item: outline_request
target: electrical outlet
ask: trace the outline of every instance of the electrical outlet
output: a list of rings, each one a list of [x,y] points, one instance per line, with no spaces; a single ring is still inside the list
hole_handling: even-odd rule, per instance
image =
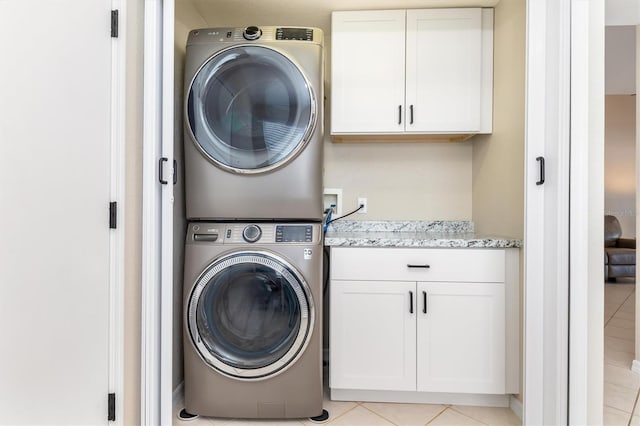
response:
[[[367,212],[367,198],[363,197],[358,197],[357,201],[358,205],[357,203],[358,206],[364,206],[357,212],[361,214],[366,214]]]

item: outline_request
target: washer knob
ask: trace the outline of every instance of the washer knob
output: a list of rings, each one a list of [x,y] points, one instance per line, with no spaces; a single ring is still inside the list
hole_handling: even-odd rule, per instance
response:
[[[243,37],[248,40],[255,40],[259,39],[262,34],[262,32],[259,27],[255,26],[248,26],[250,27],[246,27],[243,33]]]
[[[257,242],[260,238],[262,233],[261,228],[257,225],[253,224],[245,227],[243,231],[243,237],[246,242],[252,243]]]

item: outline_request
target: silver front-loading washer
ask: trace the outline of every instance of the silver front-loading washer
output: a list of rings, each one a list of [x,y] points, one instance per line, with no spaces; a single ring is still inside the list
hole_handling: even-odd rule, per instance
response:
[[[184,306],[184,364],[185,408],[189,413],[215,417],[260,418],[298,418],[318,416],[322,413],[323,394],[322,381],[322,248],[321,225],[316,223],[232,223],[201,222],[189,224],[185,253]]]
[[[322,183],[323,123],[323,32],[316,28],[280,27],[248,27],[198,29],[190,32],[186,47],[184,119],[186,216],[188,220],[254,220],[258,219],[303,220],[322,220]]]

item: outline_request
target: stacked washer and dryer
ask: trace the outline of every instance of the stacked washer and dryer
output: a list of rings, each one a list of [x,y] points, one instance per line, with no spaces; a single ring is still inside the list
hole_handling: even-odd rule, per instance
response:
[[[191,30],[187,42],[185,80],[185,194],[188,225],[185,250],[184,295],[184,361],[185,411],[202,416],[249,418],[298,418],[322,415],[322,231],[323,61],[323,33],[314,27],[247,27]]]

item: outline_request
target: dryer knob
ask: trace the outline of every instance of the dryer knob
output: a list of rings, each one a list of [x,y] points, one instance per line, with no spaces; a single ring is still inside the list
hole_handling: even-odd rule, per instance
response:
[[[243,33],[243,37],[248,40],[255,40],[259,39],[262,34],[262,32],[259,27],[255,26],[248,26],[250,27],[246,27]]]
[[[243,233],[243,237],[246,242],[252,243],[257,242],[260,238],[262,233],[261,228],[257,225],[249,225],[244,228]]]

